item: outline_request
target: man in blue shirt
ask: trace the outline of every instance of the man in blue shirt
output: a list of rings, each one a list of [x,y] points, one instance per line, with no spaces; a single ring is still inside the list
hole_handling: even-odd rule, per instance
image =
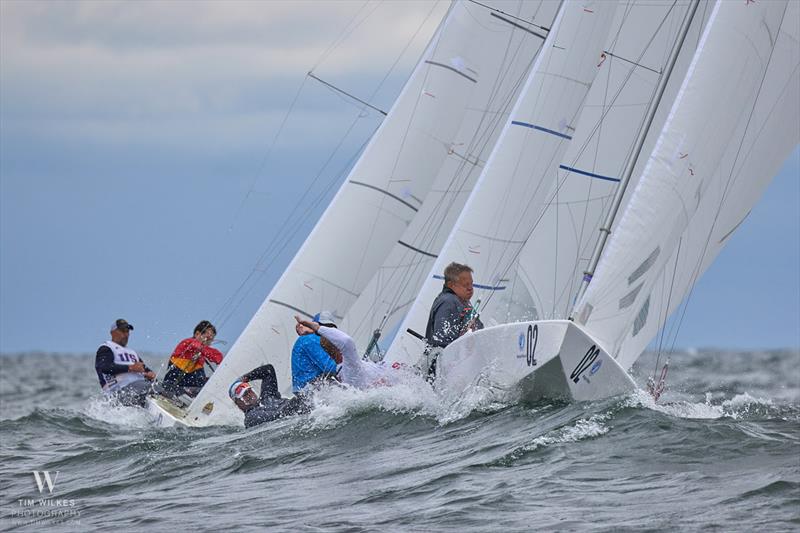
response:
[[[336,363],[321,345],[321,338],[310,328],[299,323],[295,326],[298,337],[293,347],[291,359],[292,377],[292,388],[294,393],[298,392],[310,383],[335,377],[338,369]],[[332,313],[324,311],[314,316],[314,321],[330,327],[335,327]]]

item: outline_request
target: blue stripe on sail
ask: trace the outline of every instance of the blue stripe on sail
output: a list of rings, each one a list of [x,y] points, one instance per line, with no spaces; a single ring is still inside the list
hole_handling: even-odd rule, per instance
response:
[[[593,173],[581,170],[571,167],[564,165],[559,165],[559,168],[572,172],[594,178],[609,181],[616,182],[620,182],[619,178],[608,177]]]
[[[493,286],[478,284],[473,284],[473,287],[481,289],[488,290],[497,291],[506,289],[508,287],[502,286]],[[444,277],[440,275],[433,275],[434,279],[444,280]]]
[[[546,128],[532,124],[524,122],[518,121],[512,121],[512,125],[517,125],[526,127],[534,129],[557,136],[569,140],[573,138],[568,135]]]

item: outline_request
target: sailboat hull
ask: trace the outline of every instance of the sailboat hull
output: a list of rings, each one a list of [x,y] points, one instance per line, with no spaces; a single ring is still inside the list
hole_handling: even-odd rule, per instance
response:
[[[164,398],[159,396],[149,396],[146,400],[145,409],[153,416],[158,427],[170,427],[179,426],[190,427],[194,425],[186,422],[184,412]]]
[[[590,401],[633,392],[637,387],[629,375],[591,336],[575,323],[564,320],[552,320],[498,325],[465,335],[447,347],[438,358],[436,387],[446,396],[452,398],[463,395],[473,386],[486,386],[502,389],[520,389],[524,400],[536,400],[542,398],[559,398],[574,401]]]

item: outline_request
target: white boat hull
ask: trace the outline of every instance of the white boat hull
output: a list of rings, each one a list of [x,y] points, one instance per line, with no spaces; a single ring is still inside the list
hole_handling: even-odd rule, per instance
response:
[[[542,398],[559,398],[574,401],[590,401],[632,392],[638,388],[627,372],[578,325],[567,320],[553,320],[499,325],[465,335],[447,347],[438,358],[436,386],[445,396],[452,398],[461,396],[474,386],[488,386],[509,390],[518,387],[526,401]]]
[[[185,418],[185,413],[179,408],[164,398],[159,396],[147,396],[145,409],[155,418],[155,422],[158,427],[170,427],[179,426],[190,427],[195,425],[189,423]]]

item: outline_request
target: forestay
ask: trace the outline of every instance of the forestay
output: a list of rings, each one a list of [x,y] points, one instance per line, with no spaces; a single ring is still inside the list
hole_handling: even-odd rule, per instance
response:
[[[642,176],[606,248],[595,275],[581,301],[576,306],[576,318],[627,369],[657,331],[656,323],[645,331],[642,327],[650,321],[662,324],[663,317],[650,316],[652,290],[658,283],[663,290],[668,281],[673,290],[659,293],[659,305],[673,307],[682,300],[700,273],[705,269],[755,201],[760,191],[797,141],[797,101],[785,108],[777,107],[797,96],[797,30],[780,30],[788,12],[786,2],[772,2],[717,2],[691,64]],[[675,270],[676,256],[684,266]],[[777,117],[789,110],[790,117]]]
[[[541,42],[522,23],[482,7],[478,14],[475,4],[468,2],[454,2],[389,114],[298,253],[207,384],[190,407],[186,420],[193,425],[237,422],[241,417],[227,395],[227,387],[234,378],[267,361],[275,366],[279,383],[283,391],[290,390],[290,351],[295,339],[293,314],[310,316],[322,309],[328,309],[341,319],[352,305],[419,211],[433,182],[446,165],[462,156],[457,147],[474,146],[482,124],[482,114],[474,111],[499,109],[499,100],[509,97],[509,87],[521,76]],[[550,10],[550,2],[484,2],[501,5],[504,12],[531,19]]]

